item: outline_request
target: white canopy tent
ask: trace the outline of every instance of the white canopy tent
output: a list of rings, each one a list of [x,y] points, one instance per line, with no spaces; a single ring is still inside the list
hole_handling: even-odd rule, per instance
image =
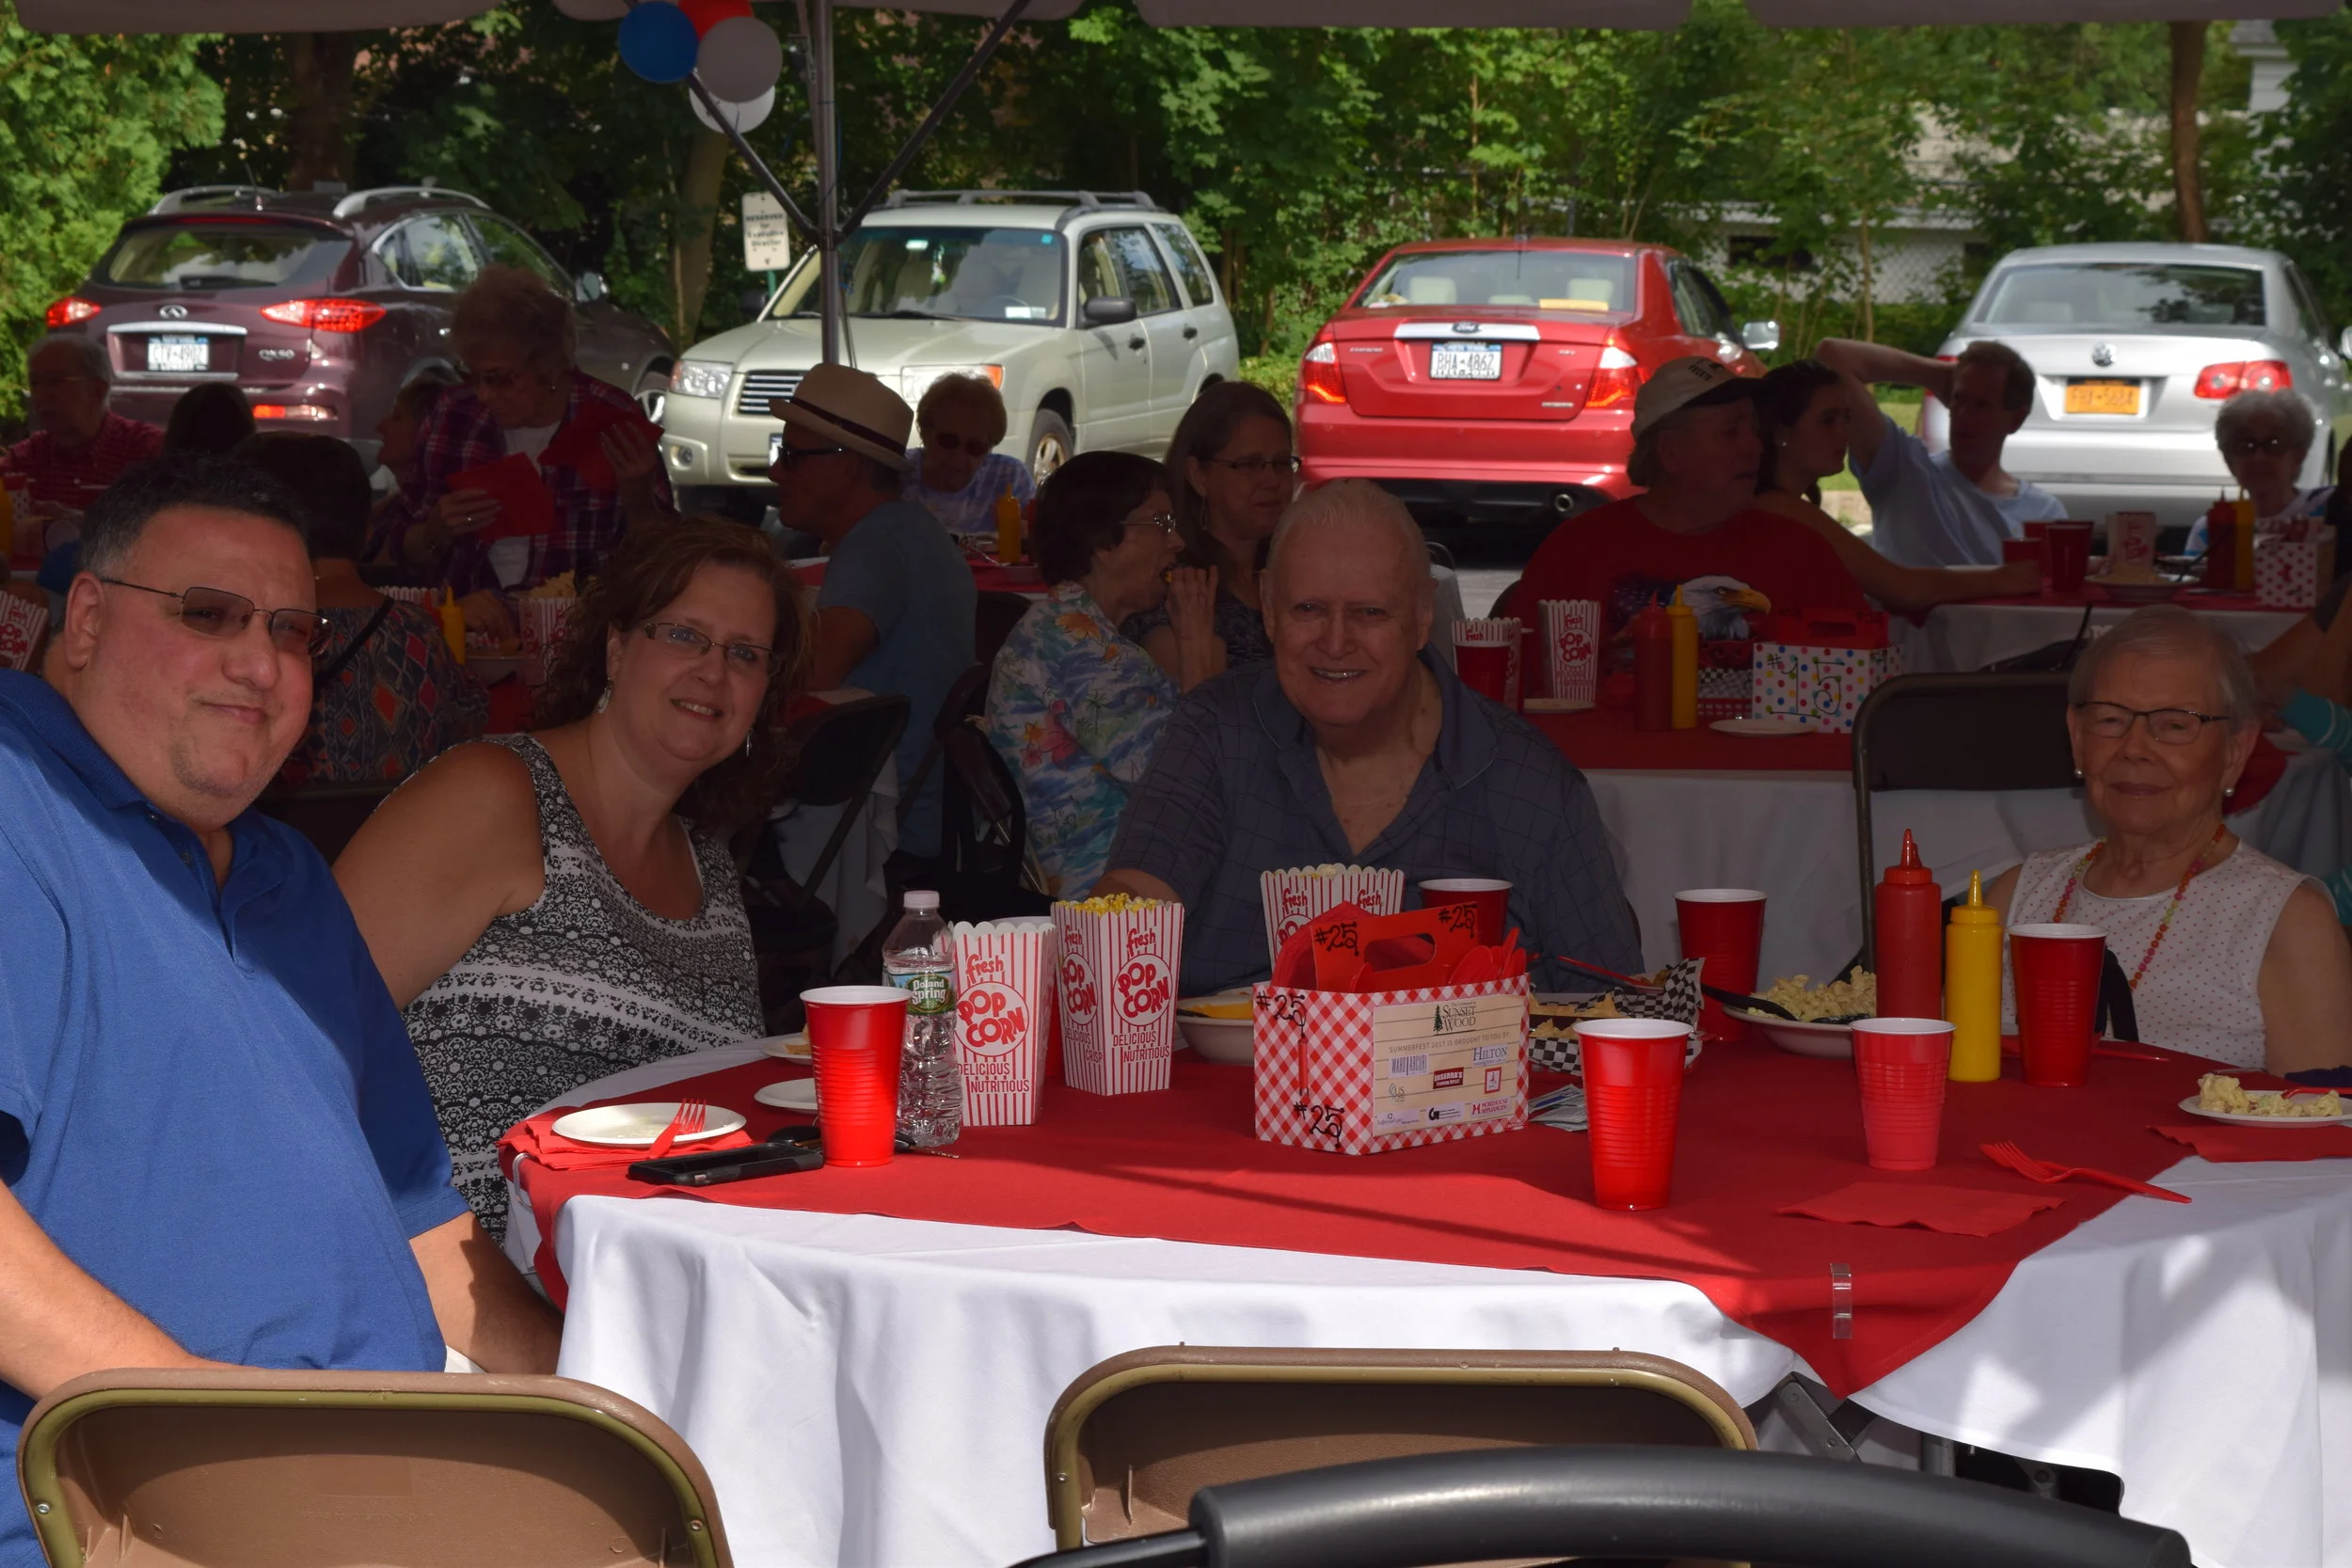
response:
[[[1083,0],[847,0],[882,8],[993,19],[979,47],[863,199],[844,215],[837,177],[833,18],[838,0],[794,0],[804,27],[818,188],[814,208],[803,211],[737,130],[726,132],[737,150],[818,251],[824,358],[842,358],[842,299],[837,277],[838,245],[897,180],[1016,24],[1067,19]],[[1142,18],[1155,25],[1672,29],[1686,20],[1692,0],[1136,0]],[[18,19],[33,30],[83,33],[297,32],[423,25],[457,21],[491,8],[496,0],[15,0]],[[2328,15],[2344,0],[1746,0],[1755,18],[1767,25],[1817,27],[2131,21],[2267,20]],[[557,0],[575,18],[618,20],[636,0]],[[729,122],[698,80],[688,79],[717,125]]]

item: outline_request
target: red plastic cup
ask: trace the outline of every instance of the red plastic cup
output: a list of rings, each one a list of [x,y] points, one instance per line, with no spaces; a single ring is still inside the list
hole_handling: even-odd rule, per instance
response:
[[[1418,884],[1423,910],[1466,903],[1478,907],[1477,941],[1483,945],[1498,945],[1503,941],[1509,894],[1513,884],[1508,881],[1488,879],[1462,878],[1423,880]]]
[[[889,1163],[894,1151],[900,1061],[910,993],[891,987],[844,986],[813,990],[801,994],[806,1011],[817,1090],[821,1140],[827,1165],[869,1166]]]
[[[1754,993],[1758,976],[1760,942],[1766,898],[1764,892],[1746,889],[1714,888],[1681,891],[1675,895],[1683,959],[1704,958],[1703,982],[1743,993]],[[1719,1002],[1703,998],[1700,1024],[1702,1035],[1708,1039],[1728,1041],[1745,1038],[1749,1027],[1744,1021],[1731,1018]]]
[[[2002,544],[2004,564],[2029,561],[2046,577],[2045,541],[2040,537],[2004,540]]]
[[[1874,1168],[1901,1171],[1931,1169],[1936,1164],[1954,1024],[1943,1020],[1871,1017],[1851,1025],[1852,1053],[1858,1079],[1868,1164]]]
[[[2087,573],[2092,540],[2093,525],[2088,520],[2053,520],[2046,524],[2047,572],[2051,588],[2058,593],[2076,593],[2082,589]]]
[[[1463,643],[1454,646],[1456,674],[1464,685],[1500,704],[1507,701],[1512,651],[1507,645],[1489,643]]]
[[[2106,948],[2106,935],[2100,928],[2080,925],[2026,924],[2013,927],[2009,931],[2011,969],[2025,1083],[2043,1086],[2081,1086],[2086,1083],[2094,1034],[2099,984]]]
[[[1667,1020],[1617,1019],[1587,1021],[1576,1024],[1586,1099],[1596,1206],[1605,1209],[1637,1211],[1664,1207],[1670,1194],[1679,1101],[1690,1025]]]

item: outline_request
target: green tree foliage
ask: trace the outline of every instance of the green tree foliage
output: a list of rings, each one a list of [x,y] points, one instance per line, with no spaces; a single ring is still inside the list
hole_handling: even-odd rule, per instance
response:
[[[152,203],[173,150],[219,136],[221,92],[198,67],[195,46],[183,40],[85,38],[33,33],[19,24],[9,0],[0,0],[0,210],[8,214],[8,243],[0,247],[0,418],[18,418],[23,408],[22,349],[43,330],[46,306],[80,284],[124,218]]]
[[[2276,30],[2295,64],[2285,109],[2263,118],[2252,130],[2254,174],[2232,204],[2231,217],[2254,243],[2273,245],[2294,256],[2320,293],[2336,327],[2352,321],[2352,13],[2342,9],[2324,19],[2277,23]]]

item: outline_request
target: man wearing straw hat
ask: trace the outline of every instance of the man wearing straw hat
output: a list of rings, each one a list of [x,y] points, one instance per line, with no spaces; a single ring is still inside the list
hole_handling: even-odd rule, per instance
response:
[[[848,686],[909,697],[911,713],[896,756],[902,787],[929,748],[938,710],[951,685],[974,662],[976,588],[962,553],[931,513],[901,497],[914,415],[905,402],[868,372],[824,363],[811,369],[791,396],[771,401],[771,414],[785,422],[784,440],[771,471],[780,523],[823,538],[829,558],[818,595],[812,690]],[[936,769],[900,812],[901,869],[913,877],[940,853],[940,784]]]

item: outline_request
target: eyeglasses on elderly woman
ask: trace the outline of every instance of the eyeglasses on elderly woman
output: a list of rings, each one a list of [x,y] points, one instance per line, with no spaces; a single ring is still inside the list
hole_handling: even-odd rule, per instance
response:
[[[2146,721],[2151,737],[2163,744],[2185,746],[2195,742],[2207,723],[2227,721],[2229,716],[2206,714],[2193,709],[2175,707],[2141,710],[2110,702],[2094,700],[2074,704],[2074,710],[2081,716],[2091,734],[2105,739],[2119,739],[2128,735],[2136,721]]]

